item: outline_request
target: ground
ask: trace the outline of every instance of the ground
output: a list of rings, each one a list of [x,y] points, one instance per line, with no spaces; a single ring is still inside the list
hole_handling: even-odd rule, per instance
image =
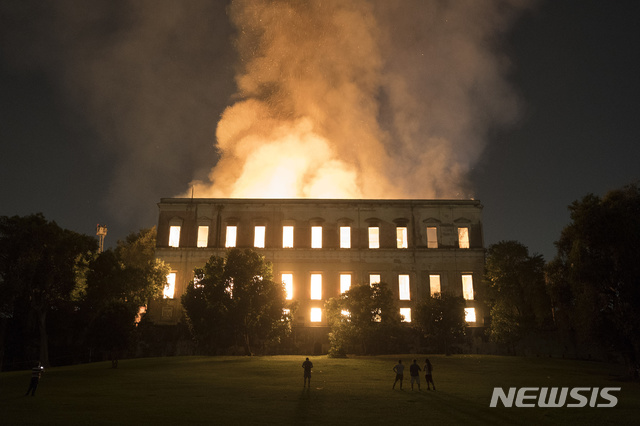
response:
[[[34,398],[23,396],[29,383],[30,371],[0,373],[0,423],[8,425],[93,425],[234,424],[349,425],[406,424],[630,424],[637,421],[640,411],[640,383],[624,381],[621,366],[596,362],[555,359],[464,355],[450,356],[430,355],[437,391],[427,391],[422,376],[422,391],[412,390],[406,378],[403,391],[391,389],[395,377],[392,368],[400,357],[407,366],[415,357],[423,366],[425,355],[335,358],[310,357],[314,365],[310,390],[303,388],[303,356],[245,357],[183,357],[122,360],[116,370],[108,362],[47,369]],[[493,387],[526,387],[620,387],[617,406],[611,408],[489,408]]]

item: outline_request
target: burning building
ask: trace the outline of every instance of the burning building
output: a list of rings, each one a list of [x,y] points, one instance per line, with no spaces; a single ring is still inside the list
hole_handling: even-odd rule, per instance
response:
[[[486,313],[482,303],[476,299],[476,287],[480,285],[484,266],[484,256],[481,202],[474,200],[390,200],[313,199],[219,199],[163,198],[159,204],[159,213],[156,256],[171,266],[163,299],[154,302],[149,313],[158,324],[175,324],[183,314],[180,298],[193,278],[194,268],[203,266],[212,255],[224,257],[227,249],[233,247],[255,249],[272,263],[274,279],[284,283],[288,299],[299,302],[299,308],[293,319],[293,326],[322,334],[328,332],[323,303],[330,298],[337,297],[355,284],[385,282],[393,290],[405,322],[410,322],[412,310],[423,299],[441,291],[463,296],[466,301],[465,315],[470,327],[482,327]]]

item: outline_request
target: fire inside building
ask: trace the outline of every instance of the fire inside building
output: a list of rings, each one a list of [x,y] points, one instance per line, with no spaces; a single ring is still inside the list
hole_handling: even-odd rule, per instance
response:
[[[297,301],[299,307],[293,319],[293,326],[323,341],[328,331],[324,307],[325,301],[344,292],[356,284],[383,282],[389,285],[397,299],[400,312],[406,322],[411,322],[412,311],[421,300],[435,293],[445,292],[465,297],[465,317],[470,327],[483,327],[486,313],[483,304],[476,299],[476,289],[481,283],[484,265],[484,249],[482,225],[482,204],[476,200],[401,200],[295,199],[217,199],[163,198],[159,204],[159,213],[156,256],[171,267],[163,299],[153,302],[148,313],[157,324],[176,324],[183,314],[180,298],[192,280],[194,268],[202,267],[212,255],[224,257],[227,249],[233,247],[255,249],[273,264],[273,279],[284,283],[288,300]]]

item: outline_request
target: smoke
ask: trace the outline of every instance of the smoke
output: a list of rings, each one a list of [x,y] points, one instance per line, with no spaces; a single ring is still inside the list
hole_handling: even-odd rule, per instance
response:
[[[56,141],[64,152],[75,152],[91,173],[70,177],[98,194],[111,217],[128,229],[155,221],[155,204],[160,197],[181,193],[198,197],[467,198],[472,190],[465,178],[482,153],[490,130],[514,122],[519,104],[508,82],[509,62],[501,43],[524,7],[519,0],[467,1],[310,0],[306,1],[115,0],[55,1],[24,0],[17,2],[0,2],[1,67],[40,80],[52,93],[56,119],[64,129],[73,129],[67,141]],[[56,157],[39,167],[44,178],[55,171]]]
[[[160,197],[179,193],[195,177],[204,178],[217,159],[214,143],[217,121],[233,93],[233,64],[236,59],[231,40],[232,31],[224,2],[204,0],[175,1],[171,0],[96,0],[43,2],[39,0],[0,3],[0,31],[2,59],[8,66],[26,76],[43,81],[52,93],[57,109],[52,115],[60,118],[69,138],[61,143],[51,135],[50,144],[71,145],[70,151],[83,153],[80,161],[90,164],[91,175],[72,176],[73,181],[89,181],[103,204],[99,209],[108,212],[110,229],[119,224],[126,229],[154,223],[157,217],[155,206]],[[40,169],[44,180],[47,173],[58,173],[53,166],[43,165]],[[54,157],[49,160],[55,165],[58,159]]]
[[[228,13],[237,30],[236,46],[241,64],[236,75],[237,102],[225,110],[217,129],[217,147],[221,157],[206,180],[191,183],[197,197],[428,198],[459,198],[468,196],[470,189],[465,177],[482,153],[490,129],[510,124],[517,116],[518,102],[507,81],[509,62],[500,51],[500,41],[523,7],[519,1],[400,1],[281,1],[261,2],[238,0],[233,2]]]

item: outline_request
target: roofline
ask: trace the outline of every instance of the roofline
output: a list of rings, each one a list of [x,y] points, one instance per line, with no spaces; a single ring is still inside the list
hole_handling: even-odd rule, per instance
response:
[[[371,204],[375,203],[380,204],[405,204],[414,205],[421,204],[444,205],[474,205],[482,208],[481,200],[471,199],[354,199],[296,198],[202,198],[175,197],[171,198],[162,198],[157,205],[178,204],[237,204],[250,203],[273,204],[353,204]]]

